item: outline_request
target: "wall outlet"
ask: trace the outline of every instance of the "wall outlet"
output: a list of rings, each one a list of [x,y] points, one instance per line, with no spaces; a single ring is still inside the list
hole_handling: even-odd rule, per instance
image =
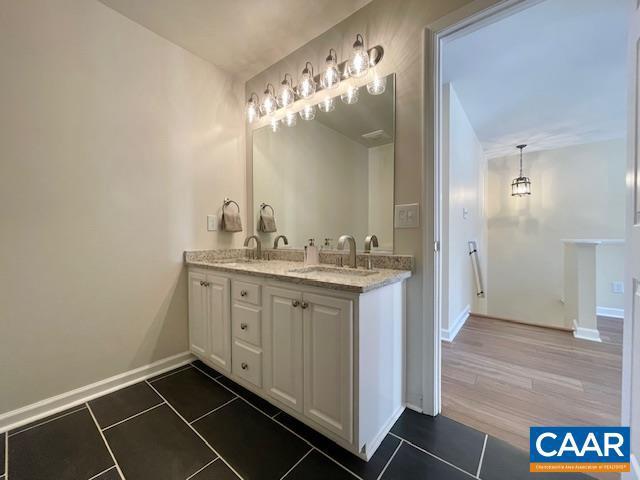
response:
[[[207,231],[217,231],[218,226],[218,222],[217,215],[207,215]]]
[[[419,224],[419,208],[417,203],[413,204],[397,205],[395,207],[394,223],[396,228],[418,228]]]
[[[617,294],[623,294],[624,292],[624,283],[620,281],[615,281],[611,283],[611,289],[612,293]]]

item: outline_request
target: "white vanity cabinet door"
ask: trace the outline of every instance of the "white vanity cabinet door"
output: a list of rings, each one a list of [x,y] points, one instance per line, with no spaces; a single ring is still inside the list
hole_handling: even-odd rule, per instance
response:
[[[313,294],[303,293],[304,369],[304,415],[351,443],[353,436],[353,303],[349,300]]]
[[[265,297],[263,316],[264,388],[268,395],[299,412],[303,412],[303,366],[302,343],[302,311],[301,306],[302,294],[298,291],[272,287],[268,287],[264,289]]]
[[[230,302],[230,280],[226,278],[212,275],[207,275],[206,279],[208,292],[209,330],[209,335],[210,347],[206,355],[209,361],[226,371],[231,371],[231,335]]]
[[[208,306],[208,291],[204,284],[206,281],[206,275],[199,272],[189,272],[189,285],[188,289],[189,295],[189,339],[190,351],[195,354],[201,356],[205,356],[208,349],[208,314],[207,310]]]

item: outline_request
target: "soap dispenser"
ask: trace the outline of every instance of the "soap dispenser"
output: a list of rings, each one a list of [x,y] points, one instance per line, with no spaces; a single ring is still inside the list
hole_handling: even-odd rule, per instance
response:
[[[311,238],[313,239],[309,239],[309,244],[304,247],[304,265],[319,265],[319,252],[317,247],[315,244],[315,239]]]

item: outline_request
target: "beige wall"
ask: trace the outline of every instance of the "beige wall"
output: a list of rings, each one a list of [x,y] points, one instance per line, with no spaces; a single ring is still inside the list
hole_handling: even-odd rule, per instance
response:
[[[316,121],[304,121],[300,119],[295,127],[284,127],[274,134],[268,126],[255,132],[253,149],[254,167],[254,226],[258,223],[260,202],[269,203],[275,210],[278,232],[273,234],[259,233],[260,237],[270,245],[275,235],[282,234],[287,236],[290,246],[300,248],[307,244],[308,239],[314,238],[318,246],[322,245],[324,238],[331,238],[335,244],[340,235],[350,231],[358,238],[363,238],[367,231],[368,215],[368,148]]]
[[[443,86],[443,166],[444,197],[449,199],[444,205],[443,226],[448,233],[448,243],[443,250],[443,262],[449,266],[443,273],[443,283],[446,289],[443,293],[441,329],[453,331],[460,326],[466,310],[476,313],[486,313],[486,300],[477,296],[475,277],[469,253],[468,241],[476,241],[481,274],[485,290],[487,286],[487,249],[485,204],[485,182],[487,166],[482,147],[452,85],[447,84]]]
[[[244,128],[242,115],[243,91],[227,74],[93,0],[0,0],[0,149],[0,338],[0,413],[73,389],[186,350],[187,346],[187,284],[182,262],[182,250],[240,245],[242,235],[206,233],[206,214],[216,213],[224,195],[242,201],[245,195]]]
[[[368,148],[368,227],[367,234],[376,234],[379,241],[379,249],[393,252],[393,221],[394,209],[393,205],[394,187],[393,183],[394,173],[394,144],[390,143],[382,146]]]
[[[395,203],[400,204],[421,202],[423,188],[431,191],[432,185],[422,185],[422,128],[423,50],[422,45],[424,27],[469,2],[465,0],[374,0],[360,10],[247,82],[245,96],[254,91],[259,93],[264,90],[266,83],[280,81],[287,71],[297,78],[304,66],[305,61],[310,61],[317,67],[323,64],[330,48],[335,48],[341,61],[347,57],[357,33],[362,33],[370,46],[381,44],[385,49],[384,59],[378,67],[381,75],[396,73],[395,196]],[[433,332],[433,319],[430,311],[423,315],[423,281],[431,283],[432,275],[430,271],[423,277],[422,267],[423,257],[423,233],[429,226],[422,225],[417,229],[396,229],[394,249],[397,253],[415,255],[417,269],[407,286],[407,401],[415,405],[422,405],[423,374],[431,384],[433,371],[423,372],[422,367],[423,350],[423,328]],[[421,205],[422,209],[432,210],[433,204]],[[249,154],[248,165],[252,162]]]
[[[517,155],[489,160],[487,197],[488,237],[489,254],[488,267],[488,315],[538,324],[565,327],[561,300],[563,288],[563,246],[560,239],[575,238],[624,238],[625,186],[625,140],[619,139],[552,150],[526,153],[524,159],[524,173],[532,179],[532,193],[530,197],[516,198],[510,196],[510,182],[518,172]],[[622,272],[610,272],[606,274],[622,279]],[[612,260],[611,265],[622,266],[622,260]]]

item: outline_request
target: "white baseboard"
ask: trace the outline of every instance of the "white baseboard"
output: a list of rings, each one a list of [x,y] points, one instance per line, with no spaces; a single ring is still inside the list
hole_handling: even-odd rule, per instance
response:
[[[448,329],[441,329],[441,340],[448,342],[453,342],[460,330],[464,325],[470,314],[470,305],[467,305],[455,320],[453,325]]]
[[[369,452],[375,452],[379,446],[405,410],[405,406],[401,405],[391,417],[387,423],[383,427],[372,441],[366,444],[366,448],[365,455],[367,461],[371,458],[372,454]]]
[[[409,403],[405,403],[406,408],[415,411],[419,413],[423,413],[423,409],[415,405]]]
[[[607,317],[624,319],[624,309],[619,308],[615,308],[603,307],[598,306],[596,309],[596,314],[599,316],[603,316]]]
[[[574,329],[573,334],[575,338],[591,341],[598,342],[602,341],[600,337],[598,329],[591,329],[578,326],[576,320],[573,321]]]
[[[81,404],[98,397],[104,395],[183,365],[192,362],[196,358],[189,352],[184,352],[108,378],[40,401],[0,415],[0,432],[7,431]]]

